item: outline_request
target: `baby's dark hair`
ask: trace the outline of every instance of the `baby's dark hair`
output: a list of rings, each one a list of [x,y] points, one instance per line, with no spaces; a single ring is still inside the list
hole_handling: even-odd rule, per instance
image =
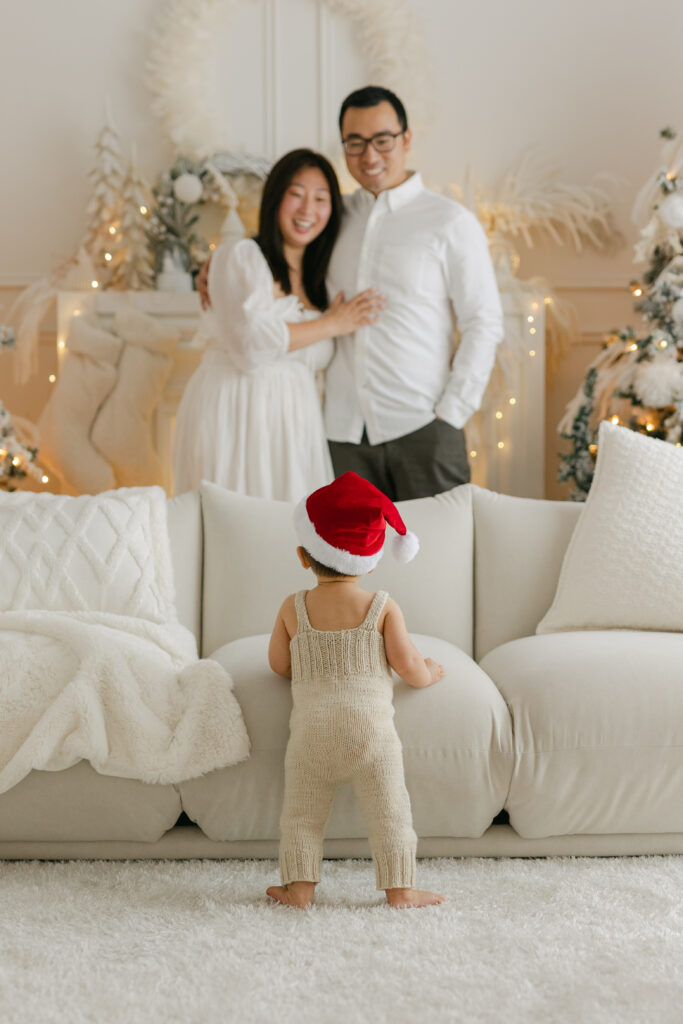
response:
[[[333,579],[336,578],[343,578],[349,574],[340,572],[335,569],[321,563],[311,555],[307,549],[303,548],[307,558],[310,562],[311,568],[317,576]]]

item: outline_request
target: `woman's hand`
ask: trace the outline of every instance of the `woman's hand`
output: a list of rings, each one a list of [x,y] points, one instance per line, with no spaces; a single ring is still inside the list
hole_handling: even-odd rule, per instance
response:
[[[375,289],[367,289],[346,302],[342,291],[337,294],[324,316],[328,322],[333,336],[339,336],[352,333],[360,327],[376,322],[384,306],[384,299]]]
[[[211,257],[208,258],[201,267],[195,281],[195,288],[199,295],[202,310],[206,311],[211,308],[211,303],[208,288],[208,274],[211,261]]]

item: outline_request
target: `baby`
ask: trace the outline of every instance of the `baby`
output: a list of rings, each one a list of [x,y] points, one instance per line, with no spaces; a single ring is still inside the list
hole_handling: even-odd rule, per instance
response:
[[[421,655],[410,640],[400,608],[385,592],[369,593],[358,586],[359,576],[372,571],[382,556],[387,521],[399,535],[393,539],[394,555],[403,562],[411,560],[420,548],[416,536],[407,530],[395,506],[383,493],[355,473],[348,472],[302,501],[295,510],[295,526],[302,545],[296,549],[302,565],[317,576],[316,588],[288,596],[280,608],[270,641],[269,660],[272,670],[292,680],[293,707],[285,763],[285,784],[279,858],[282,885],[268,887],[267,894],[281,903],[303,909],[312,903],[322,864],[324,830],[337,785],[351,780],[367,823],[378,888],[385,890],[388,903],[395,908],[419,907],[443,902],[443,896],[415,889],[416,838],[404,776],[401,744],[393,723],[391,668],[411,686],[422,689],[444,677],[444,667]]]

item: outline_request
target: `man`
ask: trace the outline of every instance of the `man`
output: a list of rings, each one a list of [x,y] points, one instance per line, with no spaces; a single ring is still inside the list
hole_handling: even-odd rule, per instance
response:
[[[342,104],[339,121],[348,170],[362,188],[346,199],[346,213],[329,269],[330,295],[342,290],[348,297],[371,286],[384,296],[385,308],[377,321],[337,340],[336,354],[327,372],[325,418],[335,475],[351,470],[371,481],[394,501],[436,494],[470,480],[463,426],[479,407],[494,364],[496,347],[503,335],[502,312],[486,236],[475,216],[459,204],[425,189],[419,174],[405,169],[411,141],[405,109],[397,96],[385,88],[370,86],[351,93]],[[452,350],[453,312],[457,318],[461,339],[454,359]]]

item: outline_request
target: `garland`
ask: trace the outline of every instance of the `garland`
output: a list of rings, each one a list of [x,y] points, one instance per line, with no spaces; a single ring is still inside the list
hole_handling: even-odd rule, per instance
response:
[[[231,226],[231,216],[238,202],[238,184],[240,179],[248,178],[259,183],[267,176],[271,164],[263,158],[244,154],[218,153],[197,162],[185,156],[178,157],[172,168],[162,174],[152,191],[154,202],[150,214],[147,236],[157,275],[163,270],[165,256],[169,253],[176,268],[195,274],[210,254],[209,245],[204,237],[195,230],[199,206],[206,204],[216,204],[225,208],[228,214],[224,228],[229,231]],[[244,231],[240,223],[233,228],[237,233]]]
[[[154,97],[152,109],[160,118],[177,151],[197,160],[211,153],[230,149],[229,133],[219,109],[218,88],[213,74],[212,41],[217,38],[219,25],[230,17],[246,0],[170,0],[159,21],[148,60],[148,82]],[[332,11],[348,17],[354,24],[362,53],[368,66],[368,81],[389,87],[405,98],[412,118],[418,122],[426,118],[429,94],[429,63],[423,38],[407,0],[319,0]]]

